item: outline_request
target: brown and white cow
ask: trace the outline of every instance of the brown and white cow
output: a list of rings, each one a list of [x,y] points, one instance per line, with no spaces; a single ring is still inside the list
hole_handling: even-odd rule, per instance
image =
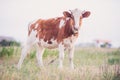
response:
[[[27,41],[23,49],[22,50],[21,57],[18,64],[18,69],[20,69],[24,59],[26,56],[30,47],[34,45],[34,43],[37,47],[37,51],[36,55],[38,62],[39,66],[43,66],[42,56],[44,52],[44,49],[47,48],[49,49],[58,48],[59,52],[59,68],[61,68],[63,67],[64,51],[66,48],[69,52],[70,67],[73,69],[74,69],[73,59],[74,53],[74,44],[76,40],[78,37],[80,28],[82,21],[83,18],[87,18],[90,14],[90,12],[88,11],[82,11],[78,9],[73,9],[75,10],[65,11],[63,13],[64,16],[55,18],[47,19],[48,20],[40,19],[30,24],[28,28],[28,36]]]

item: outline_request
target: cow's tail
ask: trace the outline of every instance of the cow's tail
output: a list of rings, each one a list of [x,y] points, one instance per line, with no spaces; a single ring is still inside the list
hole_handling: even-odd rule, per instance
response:
[[[31,31],[31,21],[28,25],[28,37],[30,35]]]
[[[58,58],[58,56],[55,57],[55,58],[51,60],[48,64],[49,65],[55,62]]]

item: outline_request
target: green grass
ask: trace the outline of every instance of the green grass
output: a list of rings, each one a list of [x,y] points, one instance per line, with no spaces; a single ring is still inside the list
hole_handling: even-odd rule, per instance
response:
[[[1,48],[0,49],[0,57],[9,57],[13,55],[14,51],[14,47],[3,47]]]
[[[108,54],[109,59],[108,57],[108,63],[112,65],[115,64],[119,64],[120,62],[120,50],[115,50],[117,51],[111,52]],[[113,55],[115,56],[112,56]]]
[[[46,68],[39,68],[37,64],[36,55],[36,51],[34,50],[32,50],[30,54],[26,57],[22,65],[22,66],[21,70],[17,70],[16,66],[20,57],[20,54],[21,48],[17,47],[14,47],[14,51],[10,53],[13,56],[9,57],[4,56],[0,57],[0,80],[120,80],[120,51],[119,49],[115,49],[97,48],[76,48],[74,58],[75,70],[70,70],[69,65],[68,55],[65,51],[64,67],[63,70],[60,70],[56,67],[58,67],[58,59],[56,59],[53,63],[49,64],[50,61],[53,60],[58,57],[58,51],[56,50],[50,50],[46,49],[43,56],[43,60],[45,67]],[[0,47],[1,53],[3,48],[1,48]]]

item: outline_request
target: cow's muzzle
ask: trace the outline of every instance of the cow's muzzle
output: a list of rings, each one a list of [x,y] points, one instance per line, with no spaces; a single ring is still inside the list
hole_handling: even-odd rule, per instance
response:
[[[73,31],[74,33],[78,33],[79,29],[75,27],[73,27]]]

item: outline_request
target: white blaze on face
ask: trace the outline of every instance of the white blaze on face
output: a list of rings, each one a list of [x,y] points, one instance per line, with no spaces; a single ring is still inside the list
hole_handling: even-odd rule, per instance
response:
[[[60,21],[59,28],[62,28],[64,25],[65,21],[63,19]]]
[[[74,25],[75,29],[78,29],[80,25],[79,24],[80,20],[80,16],[82,16],[82,11],[77,9],[73,10],[71,10],[73,16],[75,21],[75,27]]]

